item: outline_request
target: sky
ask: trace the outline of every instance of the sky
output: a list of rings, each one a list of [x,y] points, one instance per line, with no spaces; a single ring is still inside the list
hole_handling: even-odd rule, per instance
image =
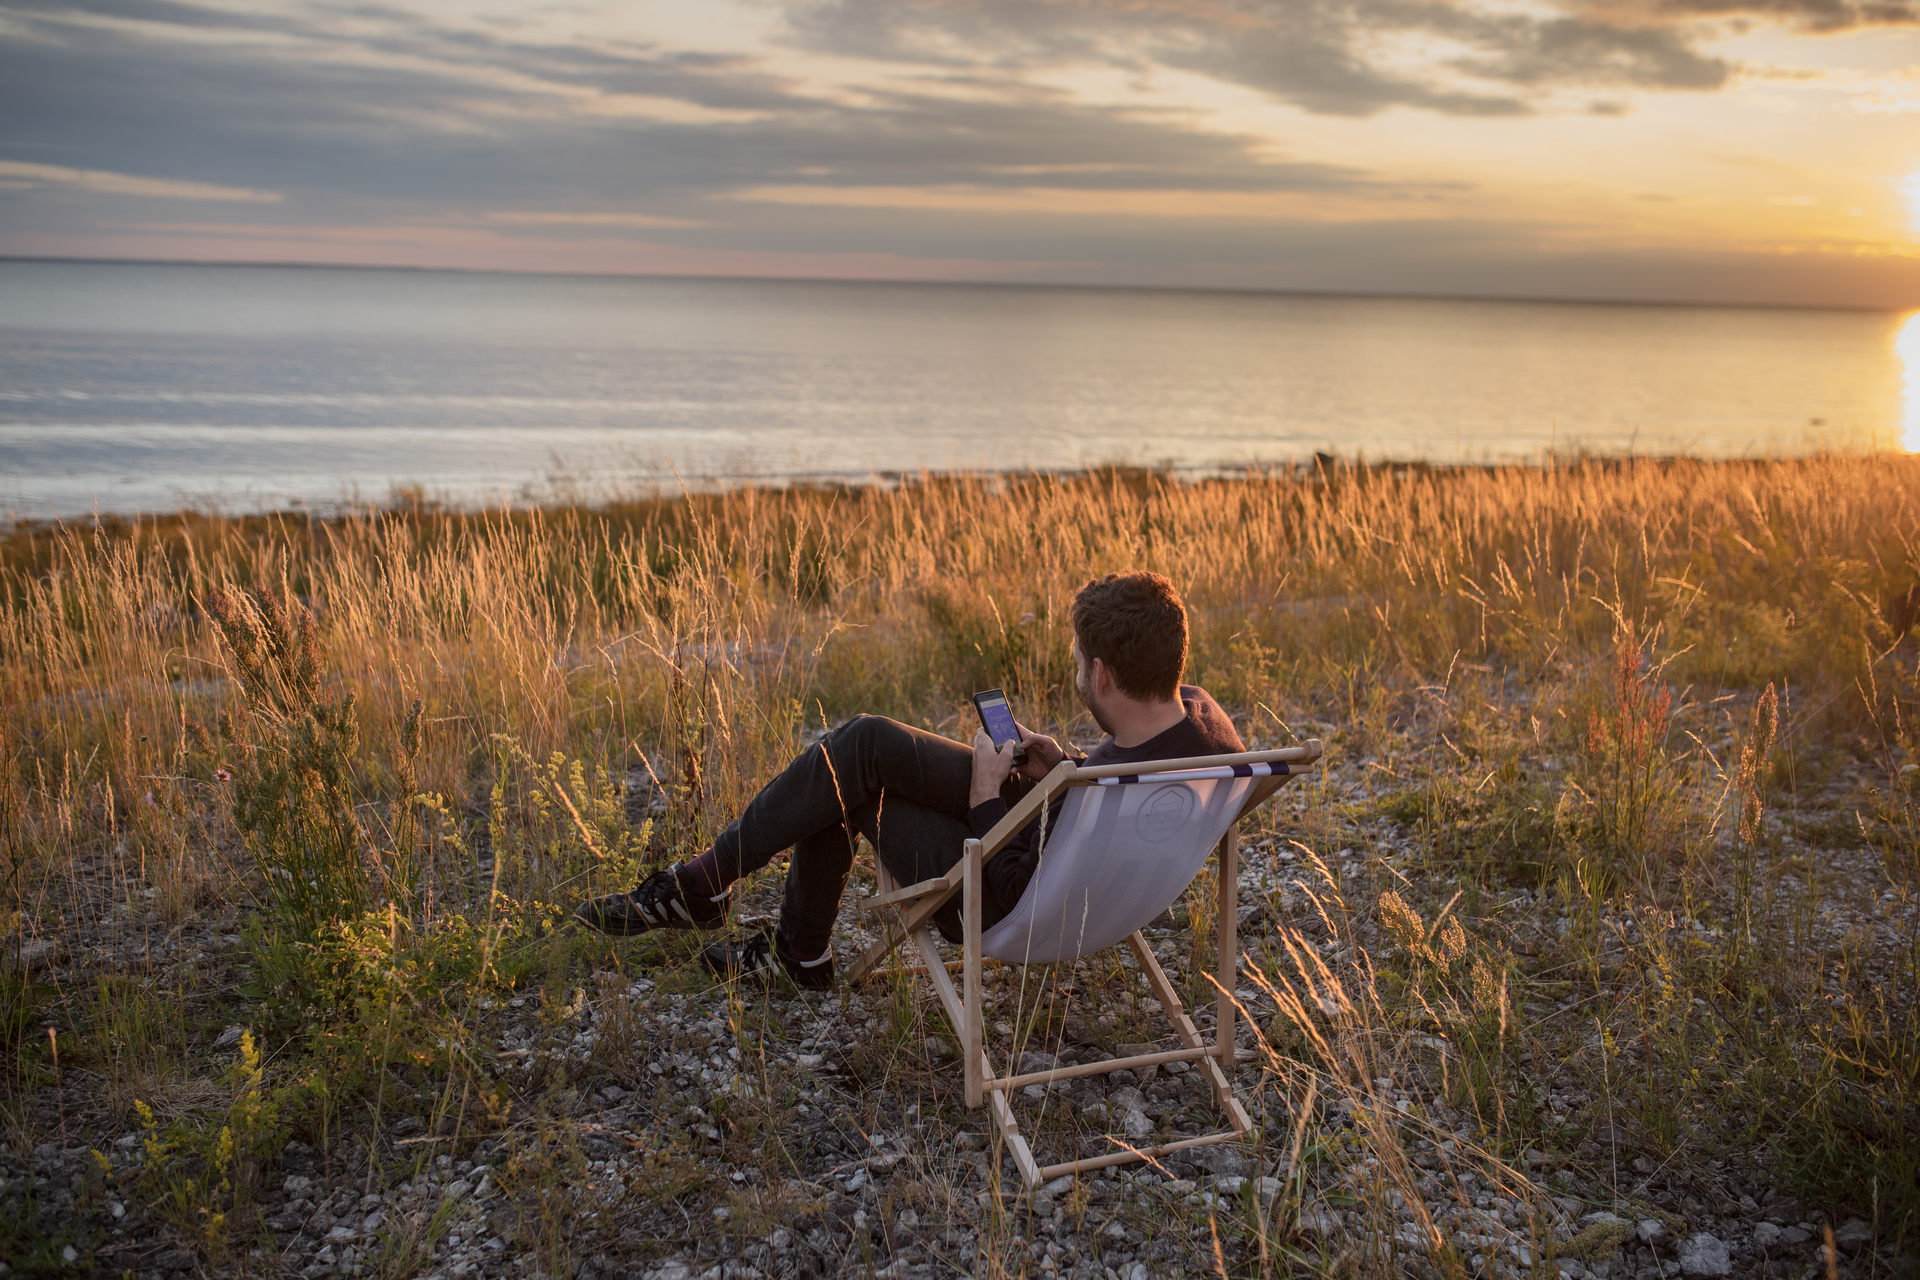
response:
[[[127,0],[0,0],[0,255],[407,266],[500,270],[945,280],[1906,308],[1920,305],[1920,0],[641,0],[631,3]]]

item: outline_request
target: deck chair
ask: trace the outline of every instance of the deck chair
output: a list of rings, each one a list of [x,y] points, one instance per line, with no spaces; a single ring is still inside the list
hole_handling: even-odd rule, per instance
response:
[[[1237,957],[1237,827],[1241,818],[1321,757],[1321,743],[1315,740],[1289,749],[1085,768],[1063,760],[982,839],[966,841],[962,860],[943,876],[902,887],[876,862],[880,892],[864,905],[883,914],[886,929],[849,972],[849,982],[861,982],[905,940],[916,944],[928,976],[959,1038],[967,1105],[988,1104],[1027,1187],[1060,1176],[1237,1139],[1253,1127],[1227,1080],[1234,1061]],[[1089,955],[1125,941],[1185,1048],[1022,1074],[996,1075],[983,1040],[981,964],[987,958],[1010,964],[1054,964]],[[1042,1167],[1037,1164],[1013,1117],[1009,1094],[1028,1085],[1185,1061],[1199,1061],[1230,1128],[1142,1149],[1115,1140],[1116,1152]],[[1216,921],[1218,1002],[1214,1040],[1204,1041],[1140,931],[1181,896],[1216,847],[1220,858]],[[983,865],[1064,792],[1066,799],[1052,830],[1045,832],[1038,867],[1018,904],[989,930],[980,929]],[[931,917],[957,892],[963,897],[962,991],[956,989],[933,936]]]

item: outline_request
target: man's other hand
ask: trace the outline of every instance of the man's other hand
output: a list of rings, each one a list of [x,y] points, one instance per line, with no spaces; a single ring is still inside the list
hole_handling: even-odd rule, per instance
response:
[[[973,766],[969,805],[975,807],[999,796],[1001,788],[1013,771],[1013,757],[1018,745],[1010,741],[1002,748],[997,749],[985,730],[977,730],[973,745]]]
[[[1065,758],[1063,751],[1055,740],[1050,737],[1033,733],[1016,722],[1016,727],[1021,735],[1021,745],[1027,753],[1022,772],[1028,777],[1037,781],[1042,779]]]

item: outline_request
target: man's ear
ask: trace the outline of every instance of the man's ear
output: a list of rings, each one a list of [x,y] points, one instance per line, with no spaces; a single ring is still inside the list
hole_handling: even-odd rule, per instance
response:
[[[1104,697],[1113,691],[1115,683],[1111,670],[1102,659],[1096,657],[1091,660],[1092,687],[1096,693]]]

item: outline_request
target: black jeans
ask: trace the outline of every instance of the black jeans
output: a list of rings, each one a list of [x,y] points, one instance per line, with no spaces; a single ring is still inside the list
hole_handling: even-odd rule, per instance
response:
[[[964,841],[973,835],[967,823],[972,773],[972,752],[967,746],[883,717],[861,714],[835,728],[767,783],[713,844],[721,868],[730,881],[765,866],[780,850],[792,849],[779,930],[780,941],[790,955],[807,959],[825,952],[853,860],[856,837],[865,836],[896,881],[906,885],[942,875],[961,859]],[[933,918],[949,941],[960,938],[960,896],[956,894]],[[983,928],[994,923],[1005,912],[983,910]]]

